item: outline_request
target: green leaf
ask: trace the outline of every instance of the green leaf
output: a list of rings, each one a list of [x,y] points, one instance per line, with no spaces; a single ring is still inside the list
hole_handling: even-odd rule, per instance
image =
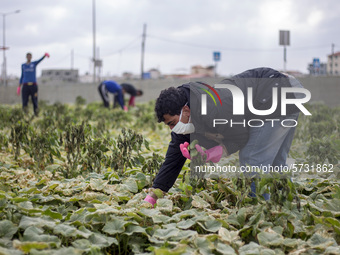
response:
[[[86,239],[78,239],[73,242],[72,241],[72,245],[77,249],[86,250],[88,249],[89,250],[92,245],[92,243]]]
[[[185,245],[181,245],[181,244],[172,249],[164,248],[157,248],[154,250],[154,254],[157,255],[177,255],[186,254],[187,246]]]
[[[240,255],[276,255],[276,253],[274,250],[268,249],[253,242],[250,242],[250,243],[241,247],[238,252],[239,252]]]
[[[324,253],[325,254],[340,254],[340,246],[329,246],[331,247],[327,247]]]
[[[23,216],[19,224],[19,228],[24,229],[28,228],[26,227],[35,226],[41,228],[46,227],[52,229],[56,225],[55,221],[49,220],[51,219],[38,218]]]
[[[59,234],[65,237],[80,237],[87,238],[93,233],[89,231],[84,227],[80,227],[79,230],[77,228],[70,225],[68,225],[64,223],[57,225],[53,230],[53,231],[55,234]]]
[[[22,251],[25,253],[29,253],[31,249],[34,249],[41,250],[49,248],[49,244],[44,242],[21,242],[18,240],[14,240],[13,243],[13,247]]]
[[[123,233],[125,231],[125,227],[124,227],[127,222],[123,221],[119,219],[114,219],[111,221],[106,223],[104,227],[103,226],[103,230],[106,234],[107,233],[111,235],[114,235],[118,233]]]
[[[153,235],[153,237],[164,240],[168,239],[172,237],[176,237],[180,231],[179,229],[175,228],[168,228],[166,229],[157,229]]]
[[[56,234],[60,234],[65,237],[76,237],[77,235],[77,228],[74,227],[66,224],[64,224],[63,223],[58,225],[53,229],[53,232]]]
[[[231,213],[233,214],[230,214],[226,220],[227,222],[228,223],[240,228],[241,226],[239,222],[236,214],[235,213]]]
[[[41,214],[44,215],[51,217],[53,219],[55,219],[62,220],[63,216],[62,218],[62,214],[55,212],[54,212],[49,209],[46,210]]]
[[[14,225],[11,221],[7,220],[3,220],[1,221],[0,222],[0,238],[4,237],[7,238],[11,239],[16,232],[17,232],[18,228],[18,227]]]
[[[164,223],[168,222],[171,218],[169,216],[161,214],[155,214],[157,215],[153,215],[151,216],[153,221],[155,224]]]
[[[83,199],[86,201],[90,202],[95,200],[99,201],[104,202],[109,200],[109,197],[106,195],[102,193],[96,192],[85,192],[81,195],[83,195]]]
[[[214,247],[212,243],[207,239],[199,236],[195,238],[194,242],[195,246],[199,249],[200,253],[205,254],[212,254],[212,250]]]
[[[306,242],[312,247],[310,248],[317,249],[325,249],[330,246],[336,246],[337,244],[335,240],[333,238],[325,237],[317,233],[312,234],[314,235]]]
[[[172,200],[167,199],[163,199],[161,198],[157,200],[157,209],[161,210],[159,211],[168,212],[172,212],[173,206],[173,204]]]
[[[211,205],[204,200],[199,196],[195,195],[191,198],[193,199],[192,204],[193,207],[200,208],[200,209],[209,208],[210,206]]]
[[[260,232],[257,236],[258,240],[260,244],[268,247],[271,246],[278,246],[282,244],[283,242],[283,237],[275,232],[273,231],[271,232]]]
[[[246,217],[247,216],[246,214],[247,210],[246,208],[242,208],[238,211],[237,216],[237,221],[239,222],[240,226],[244,226]]]
[[[205,230],[209,232],[216,232],[222,227],[222,223],[216,220],[207,220],[209,221],[202,222],[198,222],[199,225]]]
[[[216,249],[219,253],[229,255],[237,255],[237,254],[234,249],[230,246],[223,243],[221,243],[219,242],[216,247]]]
[[[293,248],[297,247],[297,246],[303,242],[301,239],[294,239],[290,238],[286,238],[284,239],[282,244],[285,246]]]
[[[183,242],[183,240],[188,239],[191,241],[191,239],[192,239],[198,236],[198,233],[196,231],[190,230],[180,230],[180,231],[176,237],[171,237],[171,241],[172,240]]]
[[[16,203],[19,203],[24,202],[30,200],[28,198],[18,197],[14,197],[16,198],[12,198],[11,200]]]
[[[236,242],[236,241],[240,239],[239,232],[237,231],[230,231],[227,229],[223,227],[221,227],[218,232],[219,237],[220,235],[221,240],[228,243],[228,244],[232,244]]]
[[[29,210],[33,209],[33,205],[32,202],[28,201],[26,201],[18,203],[18,207],[22,209]]]
[[[34,226],[31,226],[26,229],[23,235],[23,241],[38,242],[42,242],[49,243],[50,247],[52,245],[56,247],[57,246],[59,246],[61,242],[58,237],[52,235],[44,234],[43,235],[44,231],[43,230],[38,228]]]
[[[22,255],[23,253],[21,251],[12,249],[7,249],[3,247],[0,246],[0,254],[3,255]]]
[[[138,187],[139,190],[143,189],[148,183],[146,176],[142,173],[141,174],[140,172],[136,174],[136,179]]]
[[[152,217],[154,215],[160,214],[160,212],[158,210],[143,208],[142,207],[138,213],[140,215],[146,217]]]
[[[78,233],[78,236],[82,236],[84,238],[88,238],[94,233],[83,226],[80,226],[77,233]]]
[[[149,146],[149,142],[145,139],[144,140],[144,144],[148,151],[149,150],[150,150]]]
[[[100,191],[104,190],[106,185],[107,185],[108,181],[106,181],[104,180],[91,178],[90,181],[90,186],[92,190],[96,191]]]
[[[57,255],[82,255],[84,252],[81,250],[71,247],[63,247],[63,248],[56,250],[48,250],[38,251],[34,249],[31,250],[30,255],[52,255],[50,254]]]
[[[193,226],[196,222],[190,219],[186,220],[183,220],[177,223],[177,227],[181,229],[187,229]]]
[[[146,234],[145,229],[137,225],[131,224],[129,224],[126,228],[126,232],[125,230],[124,234],[129,235],[133,235],[135,233],[139,233]]]
[[[158,199],[163,198],[164,194],[162,190],[158,189],[154,189],[152,190],[155,195],[156,195]]]
[[[329,222],[332,226],[335,226],[340,227],[340,221],[335,218],[327,217],[326,216],[325,221]]]
[[[93,244],[100,247],[101,248],[105,248],[111,246],[113,244],[117,245],[118,246],[119,244],[117,240],[117,239],[103,235],[98,233],[93,233],[88,240]]]
[[[138,186],[136,182],[137,181],[132,178],[127,178],[124,182],[123,180],[123,184],[127,189],[127,190],[133,193],[137,193],[138,191]]]
[[[58,184],[60,183],[55,183],[51,185],[48,187],[48,190],[53,190],[60,185]]]

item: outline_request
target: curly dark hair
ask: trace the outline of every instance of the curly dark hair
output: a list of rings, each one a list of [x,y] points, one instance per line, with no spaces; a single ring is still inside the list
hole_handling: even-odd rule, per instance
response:
[[[168,89],[162,90],[159,96],[156,101],[155,107],[155,111],[159,122],[165,121],[163,115],[168,114],[173,116],[175,115],[179,115],[183,107],[187,102],[186,94],[183,90],[173,87],[169,87]]]

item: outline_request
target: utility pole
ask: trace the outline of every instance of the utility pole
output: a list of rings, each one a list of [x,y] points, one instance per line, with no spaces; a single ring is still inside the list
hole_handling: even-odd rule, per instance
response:
[[[143,29],[142,39],[141,56],[141,80],[145,79],[144,78],[144,55],[145,47],[146,31],[146,24],[144,24]]]
[[[97,56],[96,65],[98,68],[98,78],[100,82],[101,79],[101,72],[102,64],[102,60],[100,60],[100,50],[98,46],[97,51]]]
[[[4,50],[3,51],[3,65],[2,69],[3,75],[3,82],[6,87],[7,85],[7,70],[6,55],[5,51],[10,48],[6,47],[6,35],[5,31],[6,27],[5,20],[6,22],[6,16],[13,14],[19,13],[20,11],[21,10],[17,10],[13,12],[4,13],[0,13],[3,17],[3,45],[0,49]]]
[[[93,9],[92,7],[93,13],[93,82],[95,85],[96,81],[96,15],[95,4],[95,0],[93,0]]]
[[[280,45],[284,46],[283,57],[284,66],[283,68],[285,72],[287,68],[287,51],[286,46],[289,46],[290,44],[290,31],[286,30],[280,30],[279,33],[279,45]]]

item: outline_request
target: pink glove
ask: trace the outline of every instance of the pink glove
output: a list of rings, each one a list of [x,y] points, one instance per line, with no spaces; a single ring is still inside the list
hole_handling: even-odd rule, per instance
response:
[[[189,143],[187,142],[183,143],[185,144],[180,144],[180,149],[182,153],[182,155],[188,159],[191,159],[190,154],[188,150]]]
[[[49,53],[45,53],[45,56],[49,58],[50,57]]]
[[[149,195],[148,194],[144,200],[145,201],[146,201],[153,205],[153,207],[156,202],[156,200],[152,197]]]
[[[21,87],[19,85],[17,88],[17,92],[16,92],[18,96],[20,95]]]
[[[216,146],[204,151],[203,150],[200,145],[196,144],[195,147],[196,148],[198,152],[200,152],[203,157],[205,153],[206,157],[207,155],[206,162],[211,161],[214,163],[215,163],[219,162],[222,156],[223,152],[223,147],[221,146]]]

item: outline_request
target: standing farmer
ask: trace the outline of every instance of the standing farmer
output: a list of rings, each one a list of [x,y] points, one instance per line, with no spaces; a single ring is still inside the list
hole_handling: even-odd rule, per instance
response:
[[[27,107],[29,98],[31,96],[32,101],[33,105],[34,113],[37,117],[38,113],[38,89],[36,77],[36,67],[45,57],[49,57],[49,54],[47,53],[41,58],[39,60],[31,62],[32,56],[31,52],[26,54],[27,62],[21,65],[22,72],[17,93],[20,94],[20,89],[22,85],[22,98],[23,110],[24,110],[26,114],[28,111]]]

